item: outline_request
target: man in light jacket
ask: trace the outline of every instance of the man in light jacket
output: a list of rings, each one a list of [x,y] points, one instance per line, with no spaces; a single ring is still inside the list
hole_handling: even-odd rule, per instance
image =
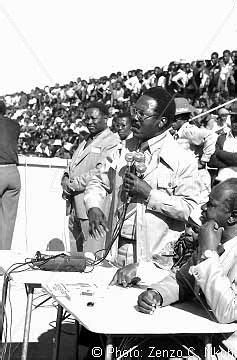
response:
[[[64,173],[62,179],[63,195],[67,200],[67,213],[70,214],[69,219],[69,231],[70,235],[71,251],[85,251],[94,252],[103,247],[103,241],[101,239],[96,242],[90,239],[88,229],[88,220],[83,200],[86,183],[92,174],[96,172],[102,162],[120,142],[119,136],[111,131],[107,126],[106,120],[108,115],[108,108],[102,103],[93,102],[88,105],[85,114],[85,122],[90,133],[79,145],[72,158],[72,160],[69,166]]]
[[[203,206],[203,214],[202,212],[203,224],[199,233],[199,247],[192,257],[176,274],[171,272],[161,281],[150,285],[148,289],[139,295],[138,300],[138,310],[147,314],[152,314],[155,310],[156,306],[165,306],[174,303],[178,301],[182,302],[191,299],[197,299],[203,306],[210,319],[213,313],[215,317],[220,323],[229,323],[237,321],[237,178],[231,178],[215,186],[212,190],[207,204]],[[216,339],[218,346],[215,350],[215,357],[212,359],[229,360],[233,360],[237,358],[237,332],[229,335],[224,335]],[[133,269],[126,267],[117,272],[112,282],[114,284],[129,285],[136,276],[138,265],[133,265]]]
[[[156,87],[148,90],[140,97],[132,111],[133,115],[132,129],[134,137],[126,141],[126,145],[121,149],[116,149],[102,166],[99,174],[92,177],[87,185],[85,193],[85,203],[90,224],[91,233],[95,235],[108,229],[105,248],[110,249],[111,245],[110,257],[117,265],[122,266],[139,261],[157,257],[159,262],[161,252],[169,253],[173,244],[179,237],[192,210],[197,206],[199,194],[199,184],[197,180],[197,163],[193,162],[191,155],[183,150],[175,141],[169,132],[175,113],[175,104],[173,98],[167,91],[160,87]],[[104,203],[109,193],[113,197],[108,218],[104,215]],[[137,159],[140,155],[140,160],[144,155],[142,176],[138,175]],[[126,160],[128,154],[134,156],[134,161],[129,165]],[[164,267],[172,265],[168,262]]]

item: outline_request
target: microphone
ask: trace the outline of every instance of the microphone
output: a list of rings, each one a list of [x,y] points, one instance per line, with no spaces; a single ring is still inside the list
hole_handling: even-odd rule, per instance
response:
[[[136,175],[141,178],[142,178],[143,173],[145,172],[147,168],[145,164],[145,156],[143,152],[138,151],[134,153],[134,159],[135,163]]]
[[[142,177],[145,172],[147,168],[147,167],[144,162],[140,162],[142,163],[137,163],[135,167],[136,167],[136,172],[138,177],[142,178]]]
[[[134,159],[134,154],[133,152],[129,152],[125,155],[125,159],[127,163],[127,166],[130,173],[131,169]]]
[[[133,158],[134,156],[134,161],[137,163],[145,163],[145,157],[144,153],[140,152],[135,152]]]
[[[125,155],[125,159],[127,163],[128,171],[131,172],[132,172],[133,169],[132,169],[134,161],[134,154],[133,152],[129,152]],[[126,193],[127,200],[126,198],[127,205],[128,204],[130,204],[132,197],[127,191]]]

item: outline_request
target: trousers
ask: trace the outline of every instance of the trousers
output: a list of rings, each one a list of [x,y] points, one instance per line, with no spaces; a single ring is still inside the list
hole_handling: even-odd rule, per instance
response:
[[[74,208],[69,216],[68,227],[69,231],[70,249],[70,253],[79,252],[90,252],[94,254],[98,252],[100,256],[102,256],[105,243],[105,236],[99,236],[93,239],[89,233],[89,223],[88,219],[80,219],[76,217]]]
[[[11,248],[12,240],[17,212],[18,205],[21,186],[20,175],[17,166],[14,165],[10,166],[6,166],[0,167],[0,250],[10,250]]]

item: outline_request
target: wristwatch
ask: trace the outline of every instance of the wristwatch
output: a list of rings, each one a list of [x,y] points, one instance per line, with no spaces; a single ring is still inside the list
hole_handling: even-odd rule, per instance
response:
[[[160,305],[159,303],[158,307],[162,307],[163,303],[163,298],[159,291],[155,290],[157,289],[151,288],[147,288],[148,292],[150,290],[156,293],[160,298]]]
[[[203,254],[201,256],[201,260],[204,260],[218,256],[218,255],[217,251],[208,249],[206,250],[205,250]]]

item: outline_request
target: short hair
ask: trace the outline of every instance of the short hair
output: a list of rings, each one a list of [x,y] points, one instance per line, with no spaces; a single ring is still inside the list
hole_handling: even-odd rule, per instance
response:
[[[199,104],[201,102],[205,104],[205,106],[209,105],[207,103],[207,99],[203,97],[200,97],[199,100]]]
[[[211,57],[214,55],[218,57],[219,57],[219,54],[217,52],[213,52],[211,55]]]
[[[230,56],[231,54],[230,50],[224,50],[223,52],[223,56],[225,53],[228,53]]]
[[[237,210],[237,178],[230,178],[222,182],[215,186],[215,189],[221,191],[221,193],[225,193],[226,191],[226,196],[224,200],[228,208],[231,212],[235,210],[236,212]]]
[[[104,103],[93,101],[94,102],[90,102],[87,106],[86,109],[95,108],[99,109],[101,113],[102,114],[106,116],[108,116],[109,115],[108,108]]]
[[[175,117],[176,106],[175,104],[174,97],[176,96],[171,96],[171,94],[167,91],[161,87],[154,87],[145,91],[143,95],[148,96],[152,98],[157,101],[157,106],[156,111],[160,117],[165,117],[168,119],[167,128],[174,121]]]
[[[129,119],[130,125],[132,122],[132,117],[130,113],[131,112],[125,111],[121,112],[118,112],[115,117],[115,120],[117,120],[121,118],[125,117]]]
[[[0,100],[0,115],[5,115],[6,111],[6,105],[4,101],[2,100]]]

